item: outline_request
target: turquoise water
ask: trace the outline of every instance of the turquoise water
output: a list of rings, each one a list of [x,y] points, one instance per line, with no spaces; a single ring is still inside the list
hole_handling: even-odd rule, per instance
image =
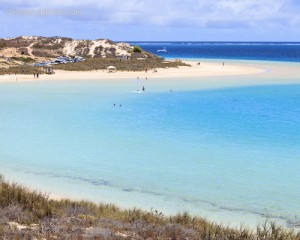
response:
[[[144,84],[136,81],[126,81],[120,83],[98,82],[55,82],[0,84],[0,161],[1,173],[10,179],[59,195],[102,201],[113,202],[125,207],[139,206],[149,211],[151,207],[170,213],[187,210],[195,214],[200,214],[216,221],[255,224],[267,217],[282,222],[287,226],[296,227],[300,224],[300,175],[300,85],[257,86],[221,89],[185,91],[151,91],[151,86],[147,85],[145,94],[138,94],[132,91]]]

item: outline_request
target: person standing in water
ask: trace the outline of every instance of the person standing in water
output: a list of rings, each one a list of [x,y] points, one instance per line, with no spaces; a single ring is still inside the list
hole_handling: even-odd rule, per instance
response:
[[[143,85],[142,90],[143,91],[145,91],[145,87]]]

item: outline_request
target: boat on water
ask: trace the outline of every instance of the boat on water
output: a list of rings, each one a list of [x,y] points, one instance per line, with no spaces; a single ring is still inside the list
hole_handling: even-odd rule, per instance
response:
[[[163,49],[158,49],[157,52],[165,52],[166,54],[167,50],[165,46]]]

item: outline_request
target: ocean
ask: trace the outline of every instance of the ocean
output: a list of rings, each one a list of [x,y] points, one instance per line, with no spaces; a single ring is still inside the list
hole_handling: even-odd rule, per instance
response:
[[[214,59],[223,59],[256,60],[277,61],[296,62],[300,62],[300,42],[131,42],[131,44],[140,46],[147,51],[151,52],[165,58],[169,58]],[[159,52],[157,51],[166,48],[167,52]]]
[[[0,168],[3,175],[9,179],[60,196],[104,202],[115,203],[123,207],[139,207],[149,211],[152,207],[169,215],[185,211],[219,222],[236,226],[241,223],[252,227],[266,219],[274,220],[288,227],[300,227],[300,189],[300,147],[300,84],[251,86],[206,89],[199,85],[191,86],[189,90],[177,90],[171,92],[158,81],[133,80],[115,81],[82,81],[54,81],[0,84]],[[146,85],[146,93],[137,94],[136,89]],[[182,56],[177,52],[169,57],[193,58],[186,55]],[[290,57],[284,57],[283,61],[294,58],[295,49]],[[183,79],[177,79],[178,84],[184,85]],[[234,76],[235,81],[246,77]],[[189,48],[189,44],[182,44],[182,48]],[[166,46],[172,49],[164,42],[159,47]],[[297,50],[299,45],[293,45]]]

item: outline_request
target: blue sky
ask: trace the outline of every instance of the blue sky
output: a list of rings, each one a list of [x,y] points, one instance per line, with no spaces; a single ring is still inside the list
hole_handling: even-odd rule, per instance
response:
[[[155,41],[235,41],[300,41],[300,0],[163,0],[159,1],[155,0],[50,0],[46,1],[40,0],[0,0],[0,37],[13,37],[23,35],[54,36],[66,36],[81,39],[109,38],[113,40],[142,41],[150,40]],[[44,14],[46,9],[49,14]]]

